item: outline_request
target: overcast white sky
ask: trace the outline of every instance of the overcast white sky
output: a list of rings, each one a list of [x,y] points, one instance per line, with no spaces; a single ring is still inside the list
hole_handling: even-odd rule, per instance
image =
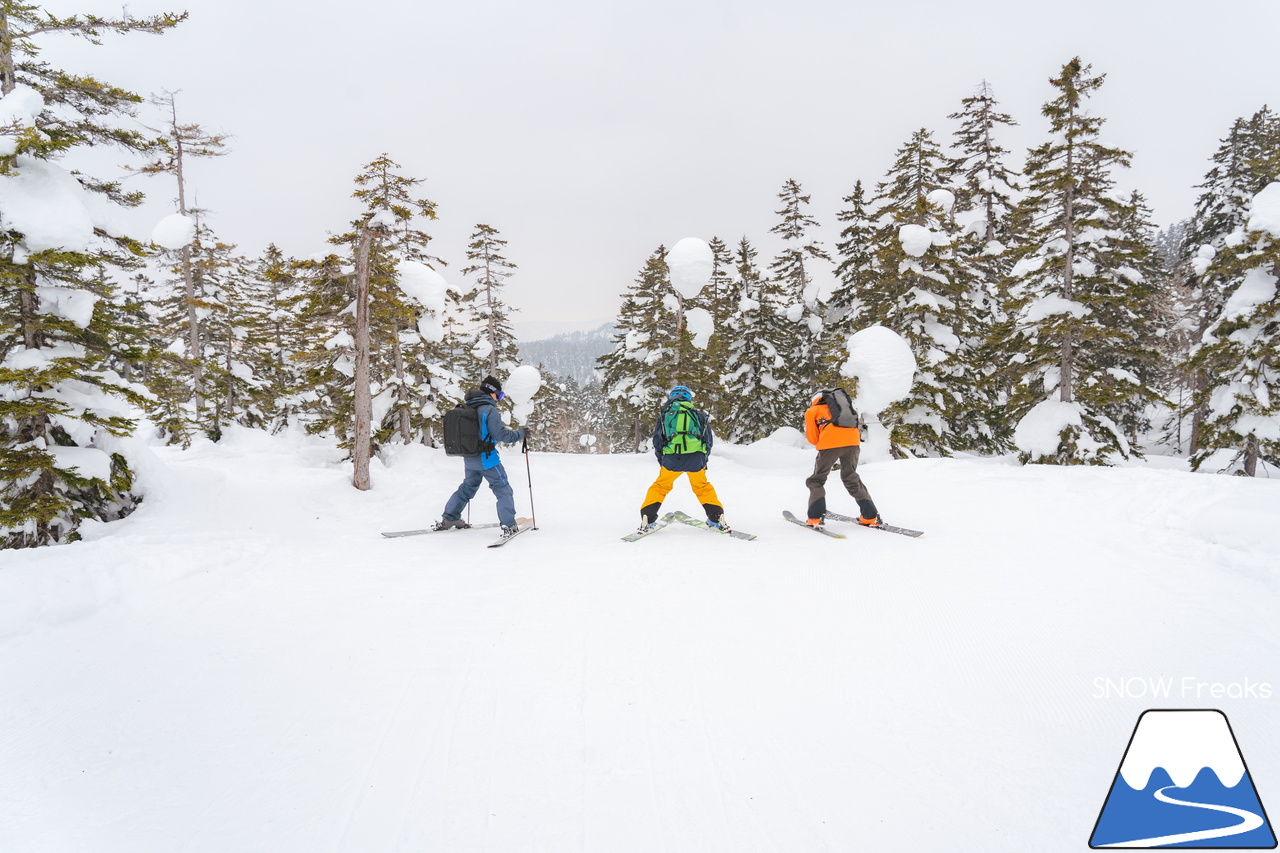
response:
[[[1020,125],[1004,141],[1019,168],[1026,148],[1043,141],[1046,125],[1039,107],[1054,94],[1047,81],[1077,54],[1108,78],[1090,108],[1106,119],[1105,142],[1134,151],[1133,168],[1118,176],[1122,188],[1144,191],[1161,226],[1189,216],[1209,159],[1232,121],[1269,103],[1280,108],[1274,38],[1280,19],[1276,0],[1228,0],[1215,11],[1202,1],[1029,3],[1024,0],[870,3],[841,0],[693,0],[622,4],[585,0],[459,0],[449,3],[240,0],[139,1],[128,4],[132,15],[187,10],[189,20],[165,36],[108,36],[101,48],[66,39],[45,42],[45,60],[141,93],[179,89],[180,119],[233,135],[231,154],[193,168],[192,186],[219,236],[254,254],[271,241],[300,258],[325,248],[324,239],[356,216],[352,179],[361,166],[386,151],[439,207],[432,248],[449,263],[445,278],[459,277],[468,235],[480,221],[499,229],[519,270],[508,283],[508,300],[524,323],[564,320],[582,329],[613,318],[620,295],[655,247],[688,236],[753,239],[765,264],[780,247],[770,234],[782,181],[793,177],[805,188],[829,249],[838,234],[834,215],[858,178],[874,187],[912,131],[925,126],[948,143],[955,124],[947,118],[984,78]],[[175,191],[160,178],[135,178],[158,204],[139,217],[146,235]],[[119,12],[118,2],[56,0],[49,10]]]

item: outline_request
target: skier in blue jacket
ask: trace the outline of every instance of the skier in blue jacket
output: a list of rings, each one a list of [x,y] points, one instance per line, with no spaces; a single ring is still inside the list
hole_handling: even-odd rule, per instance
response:
[[[461,520],[461,515],[467,504],[477,493],[481,480],[486,480],[497,501],[497,510],[504,538],[513,535],[517,529],[513,490],[496,448],[464,459],[464,480],[449,499],[439,521],[432,529],[465,528],[470,526]],[[526,440],[529,430],[508,430],[495,404],[504,397],[501,384],[494,376],[487,376],[477,389],[468,392],[463,404],[477,408],[481,441],[510,444]]]

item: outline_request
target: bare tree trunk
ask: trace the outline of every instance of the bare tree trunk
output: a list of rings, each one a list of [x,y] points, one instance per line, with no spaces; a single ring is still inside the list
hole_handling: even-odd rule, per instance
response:
[[[0,96],[9,95],[16,87],[16,74],[13,53],[12,37],[8,26],[7,13],[0,10]]]
[[[1246,476],[1252,477],[1256,476],[1257,463],[1260,455],[1259,441],[1256,435],[1250,434],[1246,439],[1243,462],[1243,470]]]
[[[370,339],[369,297],[370,255],[373,231],[366,228],[360,232],[355,267],[356,285],[354,395],[355,400],[353,448],[354,471],[353,484],[359,490],[370,489],[369,467],[371,452]]]

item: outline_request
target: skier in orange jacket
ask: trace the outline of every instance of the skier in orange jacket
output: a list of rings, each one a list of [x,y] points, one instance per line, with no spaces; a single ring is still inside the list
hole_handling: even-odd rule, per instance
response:
[[[862,431],[856,427],[842,427],[835,424],[824,391],[814,396],[805,414],[805,433],[807,440],[817,448],[818,452],[813,473],[805,482],[809,490],[807,522],[811,527],[821,527],[826,510],[825,483],[834,466],[839,462],[841,481],[848,492],[856,501],[860,509],[859,523],[868,526],[879,526],[881,522],[877,508],[857,471]]]

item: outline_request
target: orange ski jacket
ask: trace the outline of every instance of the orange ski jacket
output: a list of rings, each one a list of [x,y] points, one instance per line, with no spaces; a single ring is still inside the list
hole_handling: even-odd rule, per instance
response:
[[[820,450],[841,447],[860,445],[860,430],[856,428],[840,427],[830,423],[831,415],[829,407],[822,402],[822,395],[816,395],[805,414],[805,434],[808,441]]]

